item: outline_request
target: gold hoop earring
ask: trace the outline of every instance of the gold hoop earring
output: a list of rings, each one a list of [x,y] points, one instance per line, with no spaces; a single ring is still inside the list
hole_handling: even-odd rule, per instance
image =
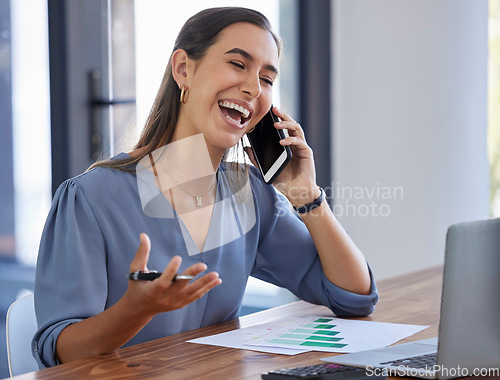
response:
[[[180,103],[186,104],[188,97],[188,91],[189,91],[187,87],[183,87],[181,88],[180,97]]]

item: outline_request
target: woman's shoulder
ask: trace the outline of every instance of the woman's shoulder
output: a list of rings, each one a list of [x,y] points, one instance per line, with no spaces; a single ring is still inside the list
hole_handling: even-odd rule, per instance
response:
[[[129,166],[126,170],[122,170],[110,167],[102,166],[97,166],[81,174],[66,180],[60,186],[61,190],[73,187],[87,194],[91,195],[95,194],[102,197],[109,193],[116,194],[116,192],[125,187],[134,186],[136,182],[136,177],[134,168]],[[109,160],[121,160],[130,157],[125,153],[120,153]]]

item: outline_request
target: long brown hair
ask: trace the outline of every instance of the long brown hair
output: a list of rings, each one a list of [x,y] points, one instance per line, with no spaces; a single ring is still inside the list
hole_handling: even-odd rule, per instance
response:
[[[281,42],[279,37],[273,33],[269,20],[262,14],[255,10],[239,7],[217,7],[203,10],[188,19],[180,31],[175,42],[173,50],[184,49],[191,59],[198,60],[204,56],[208,48],[216,42],[219,35],[225,28],[235,23],[242,22],[253,24],[269,32],[273,37],[276,43],[279,56],[281,52]],[[180,90],[172,75],[172,66],[170,58],[163,77],[162,82],[139,140],[133,149],[139,149],[143,148],[138,156],[119,160],[113,159],[99,161],[93,164],[89,169],[96,167],[106,167],[129,171],[135,170],[131,166],[160,147],[170,142],[177,124],[180,107]],[[236,147],[236,155],[243,154],[241,140]],[[227,157],[227,153],[223,159]]]

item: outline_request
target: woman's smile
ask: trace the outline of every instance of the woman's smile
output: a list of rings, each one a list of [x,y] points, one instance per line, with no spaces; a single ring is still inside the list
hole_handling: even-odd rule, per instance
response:
[[[246,128],[253,114],[253,109],[252,105],[246,102],[231,99],[231,100],[226,99],[218,101],[220,112],[224,120],[232,127],[242,130]]]

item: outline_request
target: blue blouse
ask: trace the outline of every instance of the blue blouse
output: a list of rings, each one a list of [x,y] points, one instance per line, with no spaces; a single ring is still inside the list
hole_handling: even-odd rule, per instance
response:
[[[138,246],[140,233],[146,232],[151,240],[151,252],[147,268],[162,271],[174,255],[180,255],[183,259],[180,272],[199,261],[205,263],[210,271],[217,271],[223,282],[199,299],[181,309],[156,315],[141,331],[128,342],[127,346],[233,319],[238,317],[247,280],[250,275],[289,290],[303,300],[329,307],[335,314],[347,316],[366,315],[372,312],[378,297],[373,277],[370,295],[360,295],[341,289],[326,278],[322,271],[318,254],[307,228],[290,206],[287,200],[271,186],[264,183],[256,169],[250,168],[250,194],[247,198],[235,196],[229,185],[227,169],[221,166],[218,176],[217,197],[204,250],[200,253],[179,217],[154,184],[154,177],[148,169],[130,173],[119,170],[99,167],[64,182],[55,194],[41,240],[35,279],[35,308],[39,329],[33,338],[32,351],[41,368],[59,364],[55,356],[56,342],[61,331],[69,325],[99,313],[117,302],[127,290],[128,281],[126,277]],[[121,153],[116,159],[126,158],[127,154]]]

